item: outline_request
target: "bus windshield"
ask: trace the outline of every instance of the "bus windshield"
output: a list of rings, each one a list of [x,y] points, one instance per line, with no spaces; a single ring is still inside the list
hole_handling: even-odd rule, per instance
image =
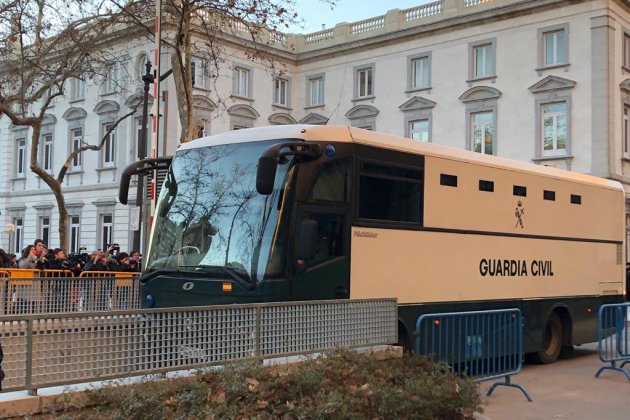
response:
[[[269,278],[278,278],[284,274],[285,244],[284,224],[280,222],[288,211],[284,202],[293,172],[290,157],[279,165],[272,194],[260,195],[256,190],[256,169],[258,159],[266,148],[279,141],[249,142],[181,150],[174,157],[158,200],[145,272],[160,270],[171,270],[203,272],[212,277],[241,279],[249,283],[259,282]]]

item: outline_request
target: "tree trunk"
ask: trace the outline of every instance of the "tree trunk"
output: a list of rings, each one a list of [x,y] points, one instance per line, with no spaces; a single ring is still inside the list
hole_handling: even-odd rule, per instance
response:
[[[188,3],[184,2],[180,11],[182,15],[180,31],[178,35],[179,39],[174,43],[176,46],[174,53],[171,57],[171,63],[177,96],[177,100],[179,109],[179,116],[181,128],[180,143],[184,143],[195,138],[193,111],[193,101],[192,88],[193,84],[192,65],[192,53],[191,36],[192,32],[191,17],[191,9]],[[195,71],[202,71],[198,67]]]
[[[68,236],[67,231],[68,213],[65,201],[61,187],[61,181],[57,180],[40,166],[38,161],[39,147],[39,141],[41,130],[41,120],[35,120],[31,125],[33,131],[31,139],[30,169],[46,183],[54,194],[57,203],[59,216],[59,232],[60,238],[59,247],[68,251]]]

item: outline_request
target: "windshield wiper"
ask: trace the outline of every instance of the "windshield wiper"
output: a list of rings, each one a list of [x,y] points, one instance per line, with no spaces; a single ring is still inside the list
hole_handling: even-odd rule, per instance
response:
[[[202,269],[196,271],[210,272],[214,270],[215,274],[217,271],[219,274],[226,273],[232,278],[236,280],[252,286],[253,284],[250,275],[246,271],[242,269],[237,271],[236,269],[229,267],[222,266],[218,265],[180,265],[177,269],[183,268],[187,268]]]

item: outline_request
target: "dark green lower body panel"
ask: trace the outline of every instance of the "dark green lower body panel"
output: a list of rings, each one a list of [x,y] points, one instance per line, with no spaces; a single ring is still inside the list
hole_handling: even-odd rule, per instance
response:
[[[521,300],[458,302],[450,302],[423,304],[407,304],[399,306],[400,334],[405,344],[412,348],[415,341],[416,321],[422,314],[506,309],[517,308],[522,312],[524,322],[523,345],[525,354],[542,350],[543,334],[551,312],[556,311],[562,320],[564,345],[575,345],[597,341],[598,317],[599,307],[604,304],[617,303],[624,301],[624,297],[620,294],[610,296],[592,296]]]

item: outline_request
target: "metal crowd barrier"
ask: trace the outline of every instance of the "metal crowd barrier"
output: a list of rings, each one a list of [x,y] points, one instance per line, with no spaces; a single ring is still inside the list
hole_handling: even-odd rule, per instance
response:
[[[480,382],[504,377],[504,382],[495,382],[486,394],[490,396],[499,385],[517,388],[524,394],[528,401],[533,401],[522,386],[511,383],[511,376],[518,374],[522,368],[523,358],[523,322],[520,309],[503,309],[483,311],[428,314],[419,317],[416,323],[416,353],[427,355],[431,361],[448,363],[456,373],[474,377]]]
[[[33,396],[39,388],[154,374],[168,371],[187,370],[246,359],[256,359],[322,352],[339,347],[360,347],[395,343],[397,339],[397,304],[395,299],[345,300],[213,306],[69,314],[27,315],[0,318],[0,337],[4,350],[3,368],[6,374],[1,391],[28,390]]]
[[[611,370],[621,372],[630,380],[630,372],[623,367],[630,362],[630,336],[628,331],[629,325],[630,303],[624,303],[622,304],[605,304],[600,307],[598,315],[598,351],[601,362],[610,363],[610,366],[601,367],[597,372],[595,377],[599,377],[604,370]],[[618,362],[622,362],[620,366],[616,366]]]
[[[139,284],[137,277],[129,276],[133,273],[123,273],[127,277],[117,276],[113,272],[104,277],[83,276],[79,277],[57,277],[64,273],[59,269],[60,273],[47,271],[48,277],[43,276],[26,278],[18,277],[0,277],[0,316],[7,315],[45,313],[76,312],[112,310],[140,309]]]

